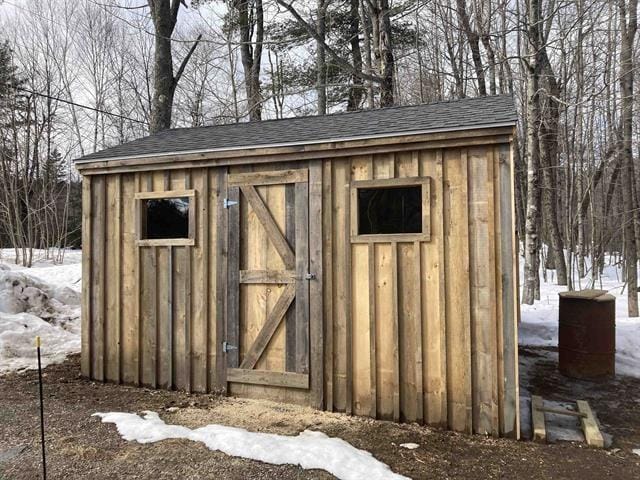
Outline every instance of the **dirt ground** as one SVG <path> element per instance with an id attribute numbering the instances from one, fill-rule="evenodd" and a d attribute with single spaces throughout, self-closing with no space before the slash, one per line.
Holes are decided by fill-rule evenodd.
<path id="1" fill-rule="evenodd" d="M 243 427 L 253 431 L 295 434 L 306 428 L 320 430 L 331 436 L 339 436 L 359 448 L 367 450 L 398 473 L 414 479 L 493 478 L 537 478 L 570 479 L 599 478 L 640 479 L 640 458 L 630 452 L 630 448 L 640 448 L 638 409 L 640 396 L 640 381 L 607 386 L 611 406 L 600 398 L 594 404 L 601 421 L 614 436 L 614 450 L 596 450 L 573 444 L 540 445 L 522 441 L 499 440 L 440 431 L 412 424 L 398 424 L 317 411 L 306 408 L 266 402 L 158 391 L 90 382 L 80 378 L 78 357 L 73 357 L 64 364 L 47 367 L 45 393 L 47 435 L 48 477 L 52 479 L 111 479 L 120 478 L 143 479 L 323 479 L 332 477 L 323 471 L 306 471 L 294 466 L 274 466 L 210 451 L 202 444 L 183 440 L 171 440 L 145 445 L 122 440 L 113 424 L 103 424 L 91 413 L 111 411 L 140 412 L 144 410 L 158 411 L 166 422 L 195 427 L 216 423 Z M 0 377 L 0 479 L 38 479 L 40 465 L 40 452 L 37 401 L 37 373 L 28 372 Z M 548 359 L 542 354 L 541 373 L 526 378 L 527 388 L 537 389 L 536 383 L 545 377 L 550 385 L 545 396 L 562 395 L 563 384 L 545 363 Z M 415 450 L 402 449 L 398 444 L 412 442 L 421 445 Z M 526 362 L 538 364 L 534 352 L 524 352 Z"/>

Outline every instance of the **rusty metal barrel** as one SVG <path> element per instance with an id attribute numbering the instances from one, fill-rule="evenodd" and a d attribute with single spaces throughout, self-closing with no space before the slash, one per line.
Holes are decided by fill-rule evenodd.
<path id="1" fill-rule="evenodd" d="M 561 373 L 569 377 L 581 379 L 596 379 L 609 377 L 615 375 L 615 297 L 602 290 L 583 290 L 581 291 L 563 292 L 559 293 L 559 340 L 558 344 L 559 356 L 559 369 Z"/>

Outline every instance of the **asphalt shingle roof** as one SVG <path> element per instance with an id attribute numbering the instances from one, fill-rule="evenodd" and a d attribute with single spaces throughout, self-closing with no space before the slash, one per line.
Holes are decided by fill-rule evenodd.
<path id="1" fill-rule="evenodd" d="M 180 128 L 167 130 L 79 158 L 77 161 L 107 160 L 116 158 L 153 156 L 172 153 L 232 149 L 266 146 L 304 144 L 345 139 L 387 135 L 391 136 L 415 132 L 441 131 L 467 129 L 477 126 L 506 125 L 515 124 L 517 117 L 514 102 L 510 96 L 501 95 L 410 106 L 392 107 L 374 110 L 341 113 L 322 116 L 312 116 L 191 128 Z"/>

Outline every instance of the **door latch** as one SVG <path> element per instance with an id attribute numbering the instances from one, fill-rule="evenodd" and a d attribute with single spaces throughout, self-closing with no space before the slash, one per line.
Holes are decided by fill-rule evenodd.
<path id="1" fill-rule="evenodd" d="M 222 343 L 223 348 L 222 348 L 224 353 L 228 353 L 231 350 L 236 350 L 239 348 L 230 344 L 226 341 L 223 341 L 223 345 Z"/>
<path id="2" fill-rule="evenodd" d="M 224 198 L 223 205 L 224 208 L 227 209 L 232 206 L 235 205 L 239 204 L 238 203 L 237 201 L 229 200 L 228 198 Z"/>
<path id="3" fill-rule="evenodd" d="M 313 273 L 308 273 L 305 275 L 305 279 L 308 280 L 312 280 L 316 279 L 316 275 Z"/>

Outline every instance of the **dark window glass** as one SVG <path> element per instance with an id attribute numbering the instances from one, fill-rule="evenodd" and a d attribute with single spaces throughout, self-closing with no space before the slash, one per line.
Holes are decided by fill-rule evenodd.
<path id="1" fill-rule="evenodd" d="M 144 214 L 145 224 L 143 230 L 143 239 L 168 239 L 189 238 L 189 197 L 181 197 L 179 198 L 171 198 L 151 199 L 143 200 Z"/>
<path id="2" fill-rule="evenodd" d="M 422 187 L 418 186 L 380 188 L 364 188 L 358 189 L 358 235 L 373 234 L 422 233 Z"/>

